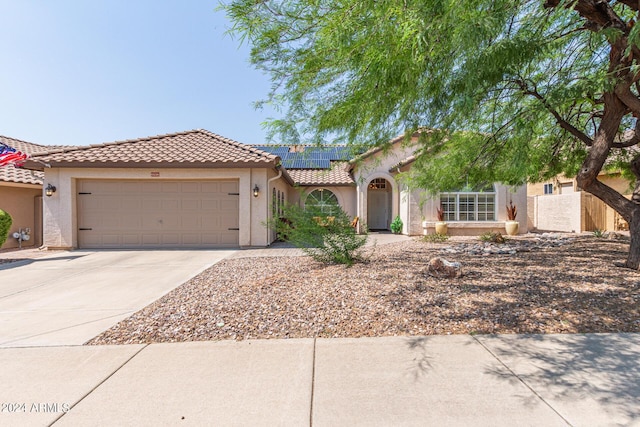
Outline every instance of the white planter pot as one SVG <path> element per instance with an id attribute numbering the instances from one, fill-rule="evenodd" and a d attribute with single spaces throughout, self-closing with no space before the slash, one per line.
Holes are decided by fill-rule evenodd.
<path id="1" fill-rule="evenodd" d="M 519 222 L 517 221 L 506 221 L 505 223 L 505 227 L 506 233 L 510 236 L 514 236 L 518 234 L 519 228 Z"/>
<path id="2" fill-rule="evenodd" d="M 448 230 L 448 226 L 446 222 L 436 222 L 435 225 L 435 232 L 438 234 L 442 235 L 446 235 Z"/>

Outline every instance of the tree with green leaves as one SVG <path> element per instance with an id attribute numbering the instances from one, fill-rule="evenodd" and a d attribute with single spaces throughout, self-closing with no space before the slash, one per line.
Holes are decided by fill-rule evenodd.
<path id="1" fill-rule="evenodd" d="M 631 242 L 626 266 L 637 270 L 640 266 L 640 118 L 640 24 L 636 23 L 640 6 L 638 1 L 575 0 L 571 1 L 484 0 L 358 1 L 324 0 L 268 1 L 236 0 L 224 6 L 235 25 L 231 31 L 251 46 L 252 64 L 271 75 L 273 88 L 264 101 L 279 107 L 282 117 L 270 121 L 271 131 L 285 142 L 298 142 L 302 138 L 318 144 L 331 137 L 353 145 L 382 145 L 400 131 L 409 136 L 419 129 L 432 129 L 420 133 L 419 157 L 413 169 L 412 183 L 434 192 L 493 181 L 514 185 L 544 180 L 562 173 L 577 178 L 578 185 L 616 210 L 630 224 Z M 631 201 L 598 179 L 600 172 L 606 167 L 621 169 L 635 182 Z"/>
<path id="2" fill-rule="evenodd" d="M 330 214 L 317 207 L 309 206 L 303 208 L 294 204 L 286 204 L 283 209 L 281 217 L 272 219 L 266 225 L 274 230 L 281 239 L 289 242 L 317 261 L 327 264 L 343 264 L 350 266 L 357 262 L 364 261 L 363 249 L 369 237 L 365 234 L 357 234 L 350 218 L 338 205 L 334 206 Z"/>

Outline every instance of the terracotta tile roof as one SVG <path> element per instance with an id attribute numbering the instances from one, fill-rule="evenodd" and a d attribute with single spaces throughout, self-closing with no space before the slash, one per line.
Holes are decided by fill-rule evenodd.
<path id="1" fill-rule="evenodd" d="M 185 167 L 206 167 L 215 166 L 222 167 L 255 166 L 262 167 L 275 166 L 279 160 L 278 156 L 204 130 L 199 129 L 183 132 L 88 146 L 50 150 L 37 156 L 38 160 L 54 166 L 71 167 L 149 167 L 162 166 Z M 25 166 L 36 169 L 42 170 L 42 166 L 34 162 L 26 161 Z"/>
<path id="2" fill-rule="evenodd" d="M 392 173 L 397 171 L 397 169 L 402 168 L 416 161 L 416 157 L 417 159 L 416 155 L 412 155 L 402 160 L 396 164 L 391 166 L 388 171 Z"/>
<path id="3" fill-rule="evenodd" d="M 355 181 L 349 171 L 349 164 L 346 162 L 335 162 L 330 169 L 288 169 L 287 172 L 295 184 L 303 186 L 320 185 L 327 185 L 338 186 L 355 185 Z"/>
<path id="4" fill-rule="evenodd" d="M 38 171 L 33 171 L 8 165 L 0 167 L 0 182 L 7 182 L 25 184 L 29 184 L 42 185 L 43 181 L 43 173 Z M 42 145 L 28 142 L 0 135 L 0 142 L 4 144 L 12 147 L 22 152 L 32 155 L 36 153 L 46 151 L 49 147 Z"/>

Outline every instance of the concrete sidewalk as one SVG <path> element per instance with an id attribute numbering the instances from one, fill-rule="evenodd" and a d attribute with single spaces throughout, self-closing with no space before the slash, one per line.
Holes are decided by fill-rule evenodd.
<path id="1" fill-rule="evenodd" d="M 205 342 L 116 346 L 0 348 L 0 426 L 56 425 L 61 426 L 117 425 L 122 426 L 195 425 L 388 426 L 397 425 L 469 426 L 640 425 L 640 334 L 595 334 L 588 335 L 395 337 L 351 339 L 318 339 Z"/>

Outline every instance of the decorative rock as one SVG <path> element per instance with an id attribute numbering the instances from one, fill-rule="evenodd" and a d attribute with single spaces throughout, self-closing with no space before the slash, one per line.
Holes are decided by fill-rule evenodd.
<path id="1" fill-rule="evenodd" d="M 519 252 L 530 252 L 533 250 L 540 250 L 560 247 L 573 241 L 575 237 L 567 237 L 554 233 L 545 233 L 535 237 L 533 240 L 513 239 L 509 239 L 503 244 L 488 242 L 461 243 L 454 246 L 447 246 L 442 248 L 441 252 L 445 254 L 463 254 L 487 256 L 492 255 L 514 255 Z"/>
<path id="2" fill-rule="evenodd" d="M 430 259 L 428 266 L 427 271 L 431 276 L 438 278 L 456 278 L 462 275 L 461 267 L 460 263 L 456 262 L 451 262 L 439 257 Z"/>

